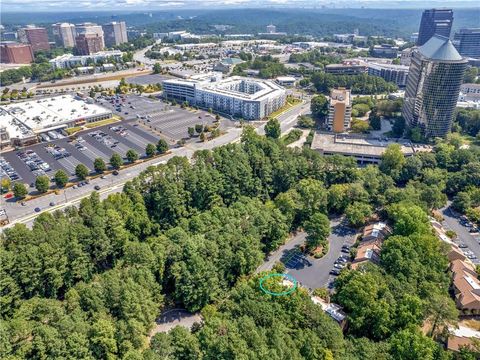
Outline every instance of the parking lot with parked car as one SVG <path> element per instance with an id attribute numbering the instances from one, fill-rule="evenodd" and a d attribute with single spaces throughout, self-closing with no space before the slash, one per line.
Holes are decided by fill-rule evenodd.
<path id="1" fill-rule="evenodd" d="M 198 110 L 188 110 L 166 104 L 159 100 L 155 100 L 135 95 L 108 96 L 97 97 L 96 101 L 103 106 L 117 108 L 119 103 L 121 108 L 127 107 L 131 113 L 128 119 L 82 131 L 70 137 L 66 136 L 59 131 L 49 131 L 39 138 L 41 142 L 31 146 L 13 151 L 2 152 L 0 159 L 0 175 L 9 177 L 12 182 L 20 181 L 26 184 L 33 190 L 36 177 L 46 175 L 52 179 L 55 172 L 60 169 L 65 171 L 71 179 L 75 179 L 75 169 L 77 165 L 82 164 L 86 166 L 90 172 L 94 171 L 94 160 L 101 157 L 107 164 L 113 154 L 117 153 L 125 159 L 127 151 L 132 149 L 141 157 L 145 156 L 145 150 L 147 143 L 156 144 L 160 138 L 166 139 L 171 147 L 176 146 L 177 140 L 188 136 L 188 127 L 193 127 L 197 124 L 211 124 L 214 120 L 214 115 Z M 234 126 L 229 121 L 225 120 L 228 126 Z"/>
<path id="2" fill-rule="evenodd" d="M 332 232 L 329 238 L 329 250 L 322 258 L 316 259 L 306 254 L 300 250 L 298 246 L 291 248 L 287 251 L 284 251 L 280 260 L 284 263 L 287 273 L 292 276 L 303 286 L 312 289 L 323 287 L 332 289 L 334 280 L 347 265 L 350 260 L 350 248 L 353 244 L 355 239 L 356 231 L 350 228 L 343 223 L 336 220 L 332 222 Z"/>
<path id="3" fill-rule="evenodd" d="M 183 109 L 177 106 L 173 106 L 158 99 L 154 99 L 133 95 L 123 95 L 125 96 L 101 97 L 97 97 L 96 100 L 99 104 L 110 109 L 116 114 L 130 120 L 136 120 L 145 127 L 154 131 L 162 134 L 173 143 L 181 139 L 189 137 L 188 132 L 188 128 L 197 125 L 207 126 L 213 124 L 215 120 L 215 115 L 203 110 Z M 221 126 L 226 128 L 235 126 L 234 122 L 226 119 L 222 119 Z"/>
<path id="4" fill-rule="evenodd" d="M 455 232 L 456 236 L 454 241 L 468 258 L 475 264 L 480 264 L 480 235 L 478 227 L 470 221 L 466 217 L 459 214 L 449 207 L 446 207 L 441 214 L 444 216 L 443 227 L 447 230 L 451 230 Z"/>

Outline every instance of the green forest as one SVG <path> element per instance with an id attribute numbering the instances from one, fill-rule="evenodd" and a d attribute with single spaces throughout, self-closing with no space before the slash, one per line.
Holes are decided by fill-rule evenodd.
<path id="1" fill-rule="evenodd" d="M 287 148 L 282 140 L 257 135 L 252 128 L 246 126 L 240 143 L 196 152 L 191 162 L 184 158 L 174 157 L 165 164 L 150 168 L 125 186 L 122 193 L 110 195 L 103 202 L 96 193 L 81 201 L 80 207 L 39 215 L 31 230 L 20 224 L 4 231 L 1 239 L 0 310 L 1 314 L 0 355 L 2 359 L 318 359 L 455 359 L 434 340 L 442 339 L 443 325 L 458 315 L 448 292 L 449 278 L 445 247 L 432 234 L 427 217 L 429 210 L 443 206 L 447 198 L 480 186 L 480 151 L 476 148 L 465 150 L 445 142 L 437 145 L 432 153 L 424 153 L 405 159 L 397 146 L 389 147 L 380 166 L 358 167 L 354 159 L 336 156 L 324 157 L 309 149 Z M 290 232 L 304 226 L 309 229 L 321 216 L 346 213 L 351 224 L 361 225 L 375 211 L 393 224 L 394 234 L 386 241 L 380 265 L 367 267 L 360 271 L 344 270 L 337 280 L 334 300 L 344 307 L 350 325 L 346 333 L 300 290 L 289 296 L 277 297 L 259 291 L 257 275 L 252 275 L 268 253 L 284 242 Z M 200 311 L 204 320 L 190 331 L 178 327 L 166 334 L 158 333 L 149 340 L 148 336 L 162 310 L 173 306 L 184 307 L 190 311 Z M 419 326 L 435 318 L 435 326 L 431 334 L 423 335 Z M 473 359 L 475 354 L 464 352 L 458 359 Z"/>

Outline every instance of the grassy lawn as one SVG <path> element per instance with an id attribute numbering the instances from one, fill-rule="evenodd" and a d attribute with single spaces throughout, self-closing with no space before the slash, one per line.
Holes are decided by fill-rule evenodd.
<path id="1" fill-rule="evenodd" d="M 83 129 L 81 128 L 83 127 L 73 127 L 65 129 L 65 132 L 69 135 L 71 135 Z"/>
<path id="2" fill-rule="evenodd" d="M 269 115 L 269 118 L 274 118 L 278 116 L 284 112 L 288 110 L 294 106 L 302 102 L 303 101 L 297 98 L 293 98 L 289 97 L 286 102 L 284 106 L 274 112 Z"/>
<path id="3" fill-rule="evenodd" d="M 85 127 L 89 129 L 105 125 L 113 123 L 120 121 L 120 118 L 116 117 L 112 117 L 112 118 L 95 122 L 86 124 Z"/>

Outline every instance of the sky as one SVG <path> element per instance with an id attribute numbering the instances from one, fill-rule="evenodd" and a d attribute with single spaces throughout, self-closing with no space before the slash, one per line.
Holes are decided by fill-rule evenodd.
<path id="1" fill-rule="evenodd" d="M 325 6 L 330 8 L 359 7 L 363 6 L 369 8 L 420 8 L 448 6 L 453 7 L 479 7 L 477 0 L 446 0 L 430 1 L 408 0 L 294 0 L 80 0 L 76 1 L 68 0 L 0 0 L 1 12 L 30 12 L 41 11 L 70 12 L 74 10 L 81 11 L 124 10 L 128 11 L 145 10 L 162 10 L 204 8 L 208 9 L 238 7 L 254 8 L 259 7 L 320 7 Z"/>

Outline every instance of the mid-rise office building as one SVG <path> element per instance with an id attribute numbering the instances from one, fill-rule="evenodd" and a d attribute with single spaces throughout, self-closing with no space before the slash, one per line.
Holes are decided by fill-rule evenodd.
<path id="1" fill-rule="evenodd" d="M 117 45 L 128 42 L 126 26 L 125 22 L 113 22 L 106 24 L 102 26 L 104 34 L 105 46 L 110 47 Z"/>
<path id="2" fill-rule="evenodd" d="M 417 43 L 418 46 L 421 46 L 427 42 L 432 36 L 436 34 L 449 38 L 453 21 L 453 11 L 450 9 L 430 9 L 424 11 L 422 15 L 419 31 Z"/>
<path id="3" fill-rule="evenodd" d="M 49 51 L 50 47 L 47 30 L 44 28 L 30 26 L 30 27 L 23 28 L 19 30 L 19 37 L 22 42 L 30 44 L 33 52 L 44 50 Z"/>
<path id="4" fill-rule="evenodd" d="M 363 61 L 357 60 L 346 60 L 339 64 L 329 64 L 325 66 L 324 71 L 327 73 L 343 75 L 358 75 L 363 74 L 368 72 L 367 64 Z"/>
<path id="5" fill-rule="evenodd" d="M 56 44 L 65 48 L 71 48 L 75 46 L 75 35 L 76 37 L 75 25 L 67 23 L 58 23 L 52 25 L 52 30 Z"/>
<path id="6" fill-rule="evenodd" d="M 17 33 L 15 32 L 2 32 L 1 35 L 1 39 L 4 41 L 17 41 L 18 37 Z"/>
<path id="7" fill-rule="evenodd" d="M 172 79 L 163 81 L 164 96 L 168 99 L 173 98 L 182 101 L 187 101 L 191 104 L 205 108 L 211 108 L 219 112 L 233 116 L 237 116 L 247 120 L 255 120 L 262 119 L 279 109 L 285 104 L 286 98 L 286 92 L 284 88 L 274 82 L 267 80 L 255 79 L 240 77 L 236 76 L 221 80 L 218 76 L 211 74 L 206 75 L 194 76 L 189 79 L 183 80 Z"/>
<path id="8" fill-rule="evenodd" d="M 372 52 L 372 55 L 379 57 L 393 58 L 397 57 L 397 56 L 399 49 L 398 47 L 393 45 L 387 44 L 384 44 L 380 45 L 374 45 Z"/>
<path id="9" fill-rule="evenodd" d="M 10 42 L 5 42 L 0 44 L 0 58 L 2 63 L 24 64 L 28 64 L 33 62 L 34 58 L 32 48 L 30 44 L 25 44 Z"/>
<path id="10" fill-rule="evenodd" d="M 99 51 L 103 50 L 105 46 L 104 37 L 104 33 L 102 27 L 102 26 L 93 23 L 87 22 L 86 23 L 76 24 L 75 27 L 75 31 L 77 36 L 80 35 L 93 34 L 97 37 L 101 39 L 101 48 Z"/>
<path id="11" fill-rule="evenodd" d="M 329 130 L 338 133 L 344 132 L 350 127 L 352 106 L 351 95 L 350 90 L 341 88 L 337 89 L 332 89 L 330 94 L 329 111 L 327 123 Z"/>
<path id="12" fill-rule="evenodd" d="M 406 66 L 410 66 L 412 54 L 414 49 L 414 47 L 410 47 L 412 48 L 407 48 L 401 51 L 400 56 L 400 64 Z"/>
<path id="13" fill-rule="evenodd" d="M 266 27 L 266 32 L 269 33 L 276 33 L 276 26 L 272 24 L 271 24 L 267 26 Z"/>
<path id="14" fill-rule="evenodd" d="M 480 59 L 480 28 L 465 28 L 459 30 L 459 32 L 455 33 L 453 42 L 458 51 L 462 56 L 471 58 Z"/>
<path id="15" fill-rule="evenodd" d="M 368 74 L 374 76 L 382 77 L 383 79 L 389 82 L 394 82 L 397 86 L 402 87 L 406 86 L 407 79 L 408 75 L 409 67 L 404 65 L 371 63 L 368 63 Z"/>
<path id="16" fill-rule="evenodd" d="M 76 46 L 76 50 L 78 55 L 90 55 L 102 51 L 103 47 L 103 38 L 96 34 L 92 33 L 82 34 L 76 36 L 75 40 Z"/>
<path id="17" fill-rule="evenodd" d="M 435 34 L 430 40 L 413 52 L 405 94 L 405 98 L 402 112 L 407 124 L 411 127 L 419 126 L 427 137 L 445 137 L 450 130 L 453 120 L 456 105 L 467 64 L 467 60 L 460 55 L 448 38 Z"/>

